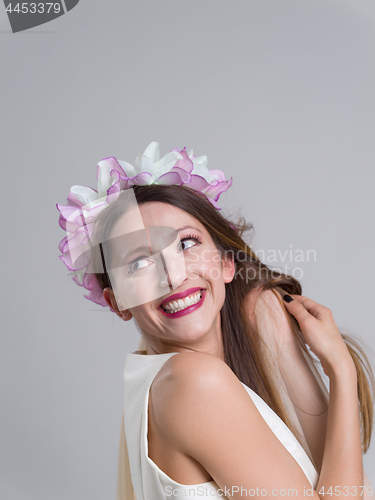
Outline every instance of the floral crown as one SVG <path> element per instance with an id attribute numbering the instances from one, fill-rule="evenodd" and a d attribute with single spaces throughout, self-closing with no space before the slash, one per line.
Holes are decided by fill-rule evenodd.
<path id="1" fill-rule="evenodd" d="M 90 291 L 85 297 L 102 306 L 108 306 L 103 297 L 102 290 L 93 273 L 88 271 L 88 259 L 75 259 L 76 250 L 89 245 L 95 222 L 101 212 L 118 198 L 120 192 L 137 186 L 150 185 L 176 185 L 187 186 L 196 191 L 203 193 L 216 209 L 220 209 L 217 203 L 218 197 L 232 185 L 232 178 L 227 181 L 223 172 L 219 170 L 209 170 L 206 166 L 208 161 L 206 156 L 194 157 L 192 148 L 188 151 L 174 148 L 160 160 L 159 144 L 153 141 L 143 153 L 137 156 L 135 166 L 112 157 L 104 159 L 98 163 L 97 172 L 98 190 L 82 186 L 72 186 L 67 199 L 67 205 L 56 205 L 60 213 L 59 225 L 68 234 L 59 242 L 60 258 L 69 270 L 69 274 L 76 284 Z"/>

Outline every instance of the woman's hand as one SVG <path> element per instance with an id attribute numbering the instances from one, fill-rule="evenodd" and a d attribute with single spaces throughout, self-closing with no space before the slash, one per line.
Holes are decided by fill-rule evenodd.
<path id="1" fill-rule="evenodd" d="M 295 299 L 288 302 L 284 297 L 284 303 L 288 311 L 295 317 L 299 324 L 303 335 L 312 352 L 319 358 L 324 371 L 327 376 L 330 376 L 331 370 L 343 365 L 343 363 L 347 364 L 355 368 L 354 363 L 333 317 L 330 309 L 304 296 L 294 294 L 289 296 Z"/>

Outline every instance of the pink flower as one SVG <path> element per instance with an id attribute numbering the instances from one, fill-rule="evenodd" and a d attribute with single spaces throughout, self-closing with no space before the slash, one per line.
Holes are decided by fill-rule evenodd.
<path id="1" fill-rule="evenodd" d="M 172 151 L 179 152 L 183 158 L 177 162 L 176 168 L 180 168 L 185 170 L 189 173 L 189 177 L 182 183 L 193 189 L 202 192 L 217 209 L 221 209 L 216 202 L 222 193 L 226 191 L 232 184 L 232 178 L 228 181 L 226 180 L 223 172 L 219 170 L 209 170 L 206 166 L 208 161 L 207 156 L 195 157 L 191 149 L 188 154 L 185 147 L 181 152 L 176 147 Z"/>

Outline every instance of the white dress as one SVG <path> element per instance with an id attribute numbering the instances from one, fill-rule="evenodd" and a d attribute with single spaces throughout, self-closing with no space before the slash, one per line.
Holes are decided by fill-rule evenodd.
<path id="1" fill-rule="evenodd" d="M 171 498 L 188 498 L 192 500 L 206 498 L 213 500 L 225 499 L 224 493 L 214 480 L 194 485 L 183 485 L 173 480 L 158 467 L 148 456 L 148 442 L 147 438 L 149 389 L 153 380 L 166 361 L 177 352 L 163 354 L 148 355 L 129 353 L 126 358 L 124 373 L 124 424 L 129 456 L 130 471 L 134 490 L 137 500 L 165 500 Z M 315 490 L 318 480 L 318 473 L 304 449 L 290 430 L 275 412 L 250 388 L 243 384 L 246 390 L 266 422 L 279 440 L 291 454 L 302 469 L 311 485 Z"/>

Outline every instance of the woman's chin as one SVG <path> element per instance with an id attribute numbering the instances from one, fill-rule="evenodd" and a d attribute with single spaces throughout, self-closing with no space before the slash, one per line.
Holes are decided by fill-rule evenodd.
<path id="1" fill-rule="evenodd" d="M 179 326 L 176 321 L 176 326 L 171 332 L 174 338 L 179 341 L 183 342 L 194 343 L 205 337 L 208 333 L 213 327 L 212 323 L 207 322 L 207 318 L 197 318 L 196 322 L 193 320 L 188 323 L 184 322 L 185 324 L 180 323 Z"/>

